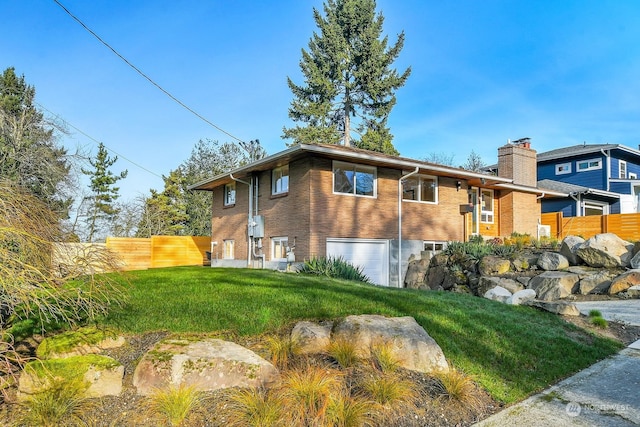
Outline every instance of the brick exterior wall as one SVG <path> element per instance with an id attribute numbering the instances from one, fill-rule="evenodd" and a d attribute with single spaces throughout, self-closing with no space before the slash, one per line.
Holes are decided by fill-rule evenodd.
<path id="1" fill-rule="evenodd" d="M 513 191 L 503 191 L 500 206 L 500 235 L 507 236 L 514 232 L 529 234 L 534 237 L 537 237 L 537 230 L 538 222 L 541 216 L 541 205 L 537 199 L 537 195 L 532 193 L 525 193 Z"/>
<path id="2" fill-rule="evenodd" d="M 511 178 L 515 184 L 533 187 L 537 187 L 537 176 L 536 151 L 530 148 L 529 143 L 523 143 L 521 144 L 508 144 L 498 149 L 498 173 L 500 177 Z"/>

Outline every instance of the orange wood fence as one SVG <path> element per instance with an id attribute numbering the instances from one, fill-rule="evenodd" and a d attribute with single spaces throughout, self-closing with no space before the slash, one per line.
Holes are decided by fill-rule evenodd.
<path id="1" fill-rule="evenodd" d="M 149 238 L 132 238 L 110 237 L 106 239 L 106 247 L 118 255 L 124 266 L 124 270 L 137 270 L 162 267 L 196 265 L 203 265 L 207 260 L 206 251 L 210 250 L 211 238 L 200 236 L 153 236 Z"/>
<path id="2" fill-rule="evenodd" d="M 617 235 L 621 238 L 628 241 L 640 241 L 640 213 L 626 214 L 613 214 L 600 216 L 564 217 L 560 211 L 556 213 L 545 213 L 541 215 L 541 224 L 551 226 L 551 236 L 562 239 L 568 235 L 577 235 L 586 239 L 601 233 L 613 233 Z"/>

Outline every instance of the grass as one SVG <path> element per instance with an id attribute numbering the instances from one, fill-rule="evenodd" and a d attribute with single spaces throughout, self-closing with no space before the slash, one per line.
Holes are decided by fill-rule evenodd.
<path id="1" fill-rule="evenodd" d="M 116 310 L 100 323 L 132 333 L 159 330 L 178 332 L 205 332 L 229 330 L 241 335 L 255 335 L 275 332 L 291 326 L 298 320 L 312 320 L 335 319 L 349 315 L 374 314 L 389 316 L 412 316 L 438 342 L 449 362 L 470 375 L 496 399 L 507 404 L 518 401 L 619 350 L 623 346 L 615 341 L 596 336 L 564 321 L 558 316 L 528 307 L 507 305 L 468 295 L 443 292 L 385 288 L 319 276 L 310 276 L 261 270 L 190 267 L 178 267 L 133 272 L 128 275 L 131 285 L 130 303 L 126 308 Z"/>
<path id="2" fill-rule="evenodd" d="M 23 410 L 18 422 L 21 425 L 35 425 L 47 427 L 53 427 L 71 425 L 80 425 L 84 422 L 82 416 L 83 412 L 87 409 L 90 404 L 88 400 L 82 397 L 86 385 L 80 380 L 74 381 L 54 381 L 46 391 L 32 395 L 21 404 Z"/>
<path id="3" fill-rule="evenodd" d="M 192 387 L 181 385 L 177 387 L 171 387 L 155 390 L 148 399 L 146 403 L 147 409 L 152 416 L 160 420 L 164 424 L 168 424 L 174 427 L 185 425 L 189 417 L 192 413 L 203 405 L 204 399 L 203 393 Z"/>

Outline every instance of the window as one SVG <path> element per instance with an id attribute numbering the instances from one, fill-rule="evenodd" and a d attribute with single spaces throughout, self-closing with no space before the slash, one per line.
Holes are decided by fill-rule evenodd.
<path id="1" fill-rule="evenodd" d="M 376 197 L 376 168 L 367 166 L 338 162 L 334 162 L 333 167 L 334 193 L 350 194 L 360 196 Z"/>
<path id="2" fill-rule="evenodd" d="M 234 240 L 224 240 L 223 243 L 223 258 L 226 259 L 234 259 Z"/>
<path id="3" fill-rule="evenodd" d="M 583 216 L 600 215 L 607 215 L 609 212 L 609 207 L 607 203 L 602 202 L 585 200 L 583 204 Z"/>
<path id="4" fill-rule="evenodd" d="M 289 165 L 284 165 L 286 166 L 279 167 L 272 170 L 272 194 L 275 195 L 287 193 L 289 189 Z"/>
<path id="5" fill-rule="evenodd" d="M 409 200 L 430 203 L 437 203 L 437 186 L 438 184 L 437 177 L 433 176 L 425 176 L 419 175 L 410 177 L 407 179 L 402 181 L 403 189 L 403 200 Z"/>
<path id="6" fill-rule="evenodd" d="M 578 161 L 577 164 L 577 171 L 581 172 L 582 171 L 586 171 L 590 170 L 601 169 L 602 167 L 601 159 L 590 159 L 592 160 Z"/>
<path id="7" fill-rule="evenodd" d="M 494 191 L 487 189 L 481 189 L 481 222 L 486 223 L 494 223 Z"/>
<path id="8" fill-rule="evenodd" d="M 288 237 L 272 237 L 271 240 L 272 251 L 271 258 L 274 261 L 286 261 L 287 257 L 288 247 Z"/>
<path id="9" fill-rule="evenodd" d="M 447 245 L 447 242 L 435 241 L 424 241 L 423 244 L 423 249 L 424 251 L 435 252 L 440 252 L 445 249 L 446 249 Z"/>
<path id="10" fill-rule="evenodd" d="M 555 165 L 555 174 L 558 175 L 566 174 L 571 173 L 571 163 L 569 162 L 570 163 L 566 163 Z"/>
<path id="11" fill-rule="evenodd" d="M 622 179 L 626 179 L 627 177 L 627 165 L 626 161 L 620 160 L 619 163 L 619 178 Z"/>
<path id="12" fill-rule="evenodd" d="M 637 174 L 635 173 L 629 172 L 628 174 L 628 178 L 633 180 L 637 179 Z"/>
<path id="13" fill-rule="evenodd" d="M 224 187 L 224 205 L 227 206 L 234 205 L 236 200 L 236 187 L 235 182 L 227 184 Z"/>

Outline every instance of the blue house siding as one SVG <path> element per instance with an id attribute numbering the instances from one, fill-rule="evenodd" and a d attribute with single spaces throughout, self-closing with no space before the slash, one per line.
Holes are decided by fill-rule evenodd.
<path id="1" fill-rule="evenodd" d="M 543 200 L 541 204 L 541 212 L 544 213 L 558 212 L 562 212 L 563 216 L 570 217 L 577 216 L 576 208 L 576 204 L 575 200 L 571 199 L 554 199 L 550 200 Z"/>
<path id="2" fill-rule="evenodd" d="M 631 186 L 629 182 L 612 182 L 610 185 L 610 191 L 615 193 L 624 194 L 631 194 Z"/>

